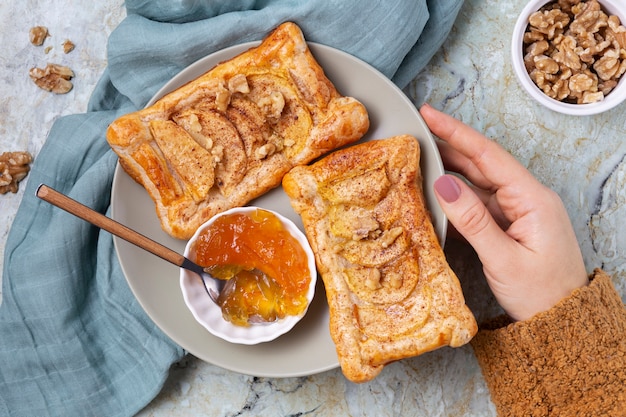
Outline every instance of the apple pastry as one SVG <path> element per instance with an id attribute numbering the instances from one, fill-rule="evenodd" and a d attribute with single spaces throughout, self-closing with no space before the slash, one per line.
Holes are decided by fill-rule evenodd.
<path id="1" fill-rule="evenodd" d="M 119 163 L 130 176 L 145 188 L 153 200 L 163 229 L 172 237 L 188 239 L 200 225 L 217 213 L 245 204 L 279 185 L 284 175 L 295 166 L 306 164 L 323 154 L 360 139 L 370 126 L 366 108 L 356 99 L 340 95 L 310 51 L 298 26 L 289 22 L 281 25 L 265 38 L 260 45 L 218 65 L 199 77 L 163 97 L 147 108 L 123 116 L 115 120 L 107 129 L 107 140 L 119 157 Z"/>
<path id="2" fill-rule="evenodd" d="M 419 163 L 420 155 L 419 143 L 413 136 L 403 135 L 385 139 L 370 141 L 336 151 L 309 166 L 294 167 L 283 179 L 283 186 L 296 212 L 301 215 L 307 236 L 316 256 L 317 267 L 325 286 L 330 312 L 330 330 L 344 375 L 353 382 L 371 381 L 390 362 L 424 353 L 443 346 L 458 347 L 468 342 L 478 330 L 475 318 L 466 305 L 458 279 L 448 264 L 437 237 L 424 201 Z"/>

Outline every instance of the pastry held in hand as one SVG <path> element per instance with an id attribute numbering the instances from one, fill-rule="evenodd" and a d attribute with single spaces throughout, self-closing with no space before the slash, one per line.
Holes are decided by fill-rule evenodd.
<path id="1" fill-rule="evenodd" d="M 306 233 L 315 254 L 318 270 L 324 282 L 330 311 L 330 330 L 344 375 L 353 382 L 371 381 L 390 362 L 424 353 L 443 346 L 458 347 L 468 342 L 477 331 L 476 320 L 466 304 L 458 279 L 449 266 L 439 243 L 424 201 L 419 163 L 420 153 L 418 141 L 412 136 L 404 135 L 381 140 L 370 141 L 335 152 L 311 165 L 293 168 L 283 179 L 283 187 L 295 209 L 302 217 Z"/>
<path id="2" fill-rule="evenodd" d="M 107 131 L 107 140 L 119 157 L 120 164 L 129 175 L 146 189 L 154 201 L 162 228 L 173 237 L 187 240 L 202 223 L 216 214 L 233 207 L 241 206 L 279 185 L 283 177 L 292 167 L 307 163 L 327 152 L 360 139 L 370 126 L 366 108 L 354 98 L 341 96 L 310 52 L 300 29 L 294 23 L 284 23 L 274 30 L 260 45 L 218 65 L 201 76 L 160 99 L 150 107 L 121 117 L 113 122 Z"/>

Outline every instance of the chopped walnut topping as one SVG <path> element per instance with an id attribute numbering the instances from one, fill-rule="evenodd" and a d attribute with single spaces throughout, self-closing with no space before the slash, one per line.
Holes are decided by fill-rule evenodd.
<path id="1" fill-rule="evenodd" d="M 45 26 L 35 26 L 30 29 L 29 34 L 29 39 L 32 44 L 36 46 L 41 46 L 49 35 L 48 30 Z"/>
<path id="2" fill-rule="evenodd" d="M 222 85 L 221 84 L 216 93 L 216 105 L 218 110 L 223 112 L 227 110 L 227 109 L 230 104 L 231 96 L 231 92 Z"/>
<path id="3" fill-rule="evenodd" d="M 246 94 L 250 92 L 250 89 L 245 74 L 237 74 L 229 79 L 228 84 L 228 88 L 231 93 L 239 92 L 240 93 Z"/>
<path id="4" fill-rule="evenodd" d="M 256 156 L 257 160 L 261 160 L 266 158 L 272 155 L 276 152 L 276 147 L 274 144 L 270 143 L 266 143 L 257 149 L 256 154 Z"/>
<path id="5" fill-rule="evenodd" d="M 75 46 L 75 44 L 69 40 L 65 40 L 62 45 L 64 54 L 67 54 L 74 50 Z"/>
<path id="6" fill-rule="evenodd" d="M 365 277 L 364 283 L 366 287 L 371 290 L 376 290 L 382 287 L 380 282 L 381 274 L 379 270 L 375 268 L 369 268 Z"/>
<path id="7" fill-rule="evenodd" d="M 32 161 L 32 157 L 30 153 L 23 151 L 19 152 L 5 152 L 0 155 L 0 194 L 5 194 L 9 192 L 16 193 L 18 190 L 18 183 L 26 177 L 30 169 L 29 165 Z"/>
<path id="8" fill-rule="evenodd" d="M 285 104 L 285 99 L 282 93 L 278 91 L 272 91 L 269 95 L 262 97 L 257 104 L 261 108 L 265 115 L 267 119 L 271 122 L 277 122 L 282 114 Z"/>
<path id="9" fill-rule="evenodd" d="M 195 134 L 199 134 L 202 130 L 202 126 L 199 119 L 197 114 L 195 113 L 190 113 L 186 121 L 185 125 L 186 129 Z"/>
<path id="10" fill-rule="evenodd" d="M 550 97 L 562 101 L 581 104 L 603 100 L 606 95 L 610 93 L 626 70 L 626 29 L 617 16 L 609 15 L 603 11 L 597 0 L 559 0 L 550 3 L 529 17 L 529 25 L 524 36 L 524 63 L 531 78 L 544 93 Z"/>
<path id="11" fill-rule="evenodd" d="M 218 145 L 211 148 L 211 153 L 213 157 L 216 164 L 221 162 L 224 157 L 224 148 L 222 145 Z"/>
<path id="12" fill-rule="evenodd" d="M 381 244 L 382 248 L 387 248 L 403 233 L 403 228 L 401 227 L 395 227 L 391 229 L 386 231 L 382 234 L 381 240 Z"/>
<path id="13" fill-rule="evenodd" d="M 277 91 L 273 91 L 270 96 L 271 102 L 271 110 L 270 117 L 277 119 L 280 118 L 285 105 L 285 100 L 283 94 Z"/>
<path id="14" fill-rule="evenodd" d="M 402 275 L 401 275 L 396 272 L 392 272 L 388 274 L 387 275 L 387 279 L 391 288 L 397 289 L 401 288 L 403 283 L 403 279 Z"/>
<path id="15" fill-rule="evenodd" d="M 49 64 L 43 69 L 37 68 L 33 68 L 29 71 L 29 75 L 36 85 L 45 90 L 58 94 L 64 94 L 69 92 L 73 88 L 73 84 L 69 80 L 74 77 L 73 71 L 67 67 L 55 64 Z"/>

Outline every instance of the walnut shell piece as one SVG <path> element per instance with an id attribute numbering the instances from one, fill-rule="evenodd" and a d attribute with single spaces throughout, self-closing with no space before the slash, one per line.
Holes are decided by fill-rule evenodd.
<path id="1" fill-rule="evenodd" d="M 29 164 L 32 162 L 32 157 L 30 153 L 25 151 L 19 151 L 15 152 L 5 152 L 0 155 L 0 194 L 5 194 L 9 192 L 16 193 L 18 190 L 18 183 L 25 178 L 30 170 Z"/>
<path id="2" fill-rule="evenodd" d="M 36 85 L 45 90 L 58 94 L 65 94 L 72 90 L 73 85 L 70 81 L 74 76 L 73 71 L 68 67 L 56 64 L 49 63 L 44 69 L 38 68 L 33 68 L 29 71 L 29 75 Z"/>

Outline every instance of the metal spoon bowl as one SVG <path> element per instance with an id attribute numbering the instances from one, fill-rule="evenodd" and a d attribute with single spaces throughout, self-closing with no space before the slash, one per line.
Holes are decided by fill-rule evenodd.
<path id="1" fill-rule="evenodd" d="M 208 272 L 208 268 L 204 268 L 182 255 L 102 214 L 42 183 L 37 189 L 36 196 L 41 199 L 66 211 L 157 256 L 177 266 L 195 273 L 202 279 L 205 290 L 211 299 L 218 305 L 218 298 L 227 281 L 215 277 Z M 217 286 L 207 285 L 207 281 L 214 281 Z"/>

